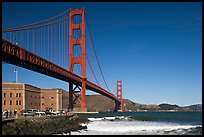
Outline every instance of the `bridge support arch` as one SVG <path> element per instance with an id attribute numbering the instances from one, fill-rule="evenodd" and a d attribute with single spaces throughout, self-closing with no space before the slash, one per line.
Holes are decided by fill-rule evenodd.
<path id="1" fill-rule="evenodd" d="M 69 71 L 72 72 L 75 64 L 79 64 L 81 68 L 82 72 L 82 77 L 83 79 L 81 83 L 83 83 L 80 85 L 76 85 L 75 89 L 74 87 L 73 89 L 73 82 L 70 82 L 69 85 L 69 109 L 71 109 L 71 111 L 87 111 L 86 102 L 86 55 L 85 36 L 85 17 L 84 10 L 83 8 L 79 10 L 78 9 L 74 10 L 70 9 L 69 16 L 69 59 Z M 73 54 L 73 47 L 77 45 L 80 45 L 81 47 L 81 55 L 78 57 L 74 57 Z M 81 17 L 81 23 L 76 24 L 76 20 L 74 20 L 74 16 L 78 15 Z M 78 32 L 78 34 L 73 35 L 75 34 L 72 32 Z M 76 91 L 76 89 L 79 89 L 79 91 Z M 80 33 L 79 31 L 80 29 Z"/>

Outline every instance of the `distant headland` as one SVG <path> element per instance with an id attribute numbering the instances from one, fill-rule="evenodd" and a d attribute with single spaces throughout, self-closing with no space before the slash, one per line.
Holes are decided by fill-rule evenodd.
<path id="1" fill-rule="evenodd" d="M 175 104 L 174 105 L 170 104 L 164 103 L 158 105 L 154 104 L 142 104 L 136 103 L 128 99 L 123 99 L 123 111 L 126 112 L 164 112 L 197 112 L 202 111 L 202 104 L 196 104 L 182 107 Z M 114 102 L 110 99 L 104 96 L 100 95 L 87 95 L 86 97 L 87 103 L 87 107 L 88 111 L 90 111 L 95 112 L 93 111 L 102 112 L 113 111 L 114 109 Z"/>

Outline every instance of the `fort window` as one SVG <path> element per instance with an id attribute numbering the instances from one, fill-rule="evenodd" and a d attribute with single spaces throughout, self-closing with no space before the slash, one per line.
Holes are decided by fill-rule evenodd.
<path id="1" fill-rule="evenodd" d="M 4 100 L 4 105 L 6 105 L 6 100 Z"/>
<path id="2" fill-rule="evenodd" d="M 16 97 L 18 97 L 18 93 L 16 93 Z"/>
<path id="3" fill-rule="evenodd" d="M 50 97 L 53 99 L 55 97 Z"/>
<path id="4" fill-rule="evenodd" d="M 10 97 L 12 97 L 12 93 L 10 93 Z"/>
<path id="5" fill-rule="evenodd" d="M 21 97 L 21 93 L 19 93 L 19 97 Z"/>
<path id="6" fill-rule="evenodd" d="M 12 100 L 10 100 L 10 105 L 12 105 Z"/>
<path id="7" fill-rule="evenodd" d="M 16 100 L 16 105 L 18 105 L 18 100 Z"/>
<path id="8" fill-rule="evenodd" d="M 21 105 L 21 100 L 19 100 L 19 105 Z"/>
<path id="9" fill-rule="evenodd" d="M 4 93 L 4 97 L 6 97 L 6 93 Z"/>

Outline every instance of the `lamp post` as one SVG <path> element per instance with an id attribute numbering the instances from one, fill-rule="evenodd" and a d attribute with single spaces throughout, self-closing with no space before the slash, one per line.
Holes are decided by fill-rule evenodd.
<path id="1" fill-rule="evenodd" d="M 15 69 L 12 71 L 16 73 L 16 84 L 18 80 L 17 70 Z"/>

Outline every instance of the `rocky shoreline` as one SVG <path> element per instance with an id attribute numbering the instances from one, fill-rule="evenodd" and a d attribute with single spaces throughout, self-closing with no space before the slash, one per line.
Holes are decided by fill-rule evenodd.
<path id="1" fill-rule="evenodd" d="M 9 122 L 3 125 L 2 126 L 2 135 L 50 135 L 68 133 L 70 134 L 73 131 L 78 131 L 84 129 L 88 129 L 86 128 L 88 127 L 80 125 L 83 123 L 88 123 L 89 121 L 88 119 L 80 117 L 76 114 L 72 114 L 74 115 L 53 116 L 39 117 L 34 117 L 20 118 L 16 119 L 12 122 L 11 123 Z"/>

